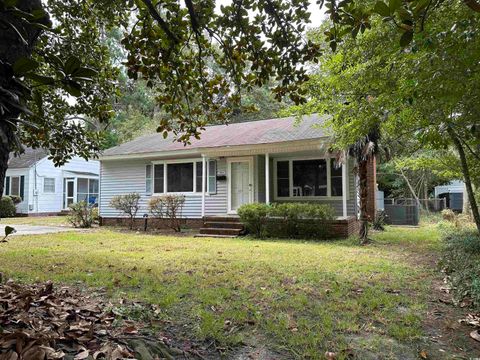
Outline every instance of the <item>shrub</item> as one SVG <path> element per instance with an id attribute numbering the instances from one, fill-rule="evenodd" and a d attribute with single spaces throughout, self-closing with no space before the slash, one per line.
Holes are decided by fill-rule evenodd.
<path id="1" fill-rule="evenodd" d="M 22 202 L 22 198 L 19 196 L 13 195 L 9 195 L 9 196 L 12 200 L 14 204 L 15 205 L 16 205 Z"/>
<path id="2" fill-rule="evenodd" d="M 0 217 L 2 218 L 15 216 L 16 212 L 16 208 L 14 203 L 11 197 L 9 196 L 3 196 L 0 200 Z"/>
<path id="3" fill-rule="evenodd" d="M 450 209 L 445 209 L 441 211 L 441 213 L 443 220 L 453 222 L 455 222 L 456 218 L 456 214 Z"/>
<path id="4" fill-rule="evenodd" d="M 266 204 L 262 203 L 243 204 L 237 211 L 237 213 L 247 229 L 248 232 L 257 237 L 261 237 L 265 235 L 265 230 L 267 217 L 270 211 L 270 206 Z"/>
<path id="5" fill-rule="evenodd" d="M 377 211 L 375 217 L 375 218 L 372 222 L 372 228 L 375 230 L 380 231 L 384 231 L 385 229 L 386 222 L 387 218 L 385 211 Z"/>
<path id="6" fill-rule="evenodd" d="M 480 307 L 480 235 L 476 230 L 468 229 L 460 229 L 453 227 L 442 229 L 442 238 L 445 243 L 441 264 L 443 265 L 453 290 L 453 293 L 458 300 L 462 300 L 465 298 L 470 298 L 476 307 Z"/>
<path id="7" fill-rule="evenodd" d="M 181 232 L 182 212 L 185 201 L 185 196 L 181 195 L 163 195 L 165 196 L 152 197 L 149 202 L 149 209 L 153 216 L 160 219 L 168 219 L 167 225 L 176 232 Z"/>
<path id="8" fill-rule="evenodd" d="M 328 233 L 329 229 L 326 223 L 327 220 L 331 220 L 335 218 L 334 210 L 329 205 L 308 203 L 283 203 L 274 205 L 258 204 L 247 204 L 239 208 L 237 212 L 249 232 L 258 237 L 308 238 L 324 238 Z"/>
<path id="9" fill-rule="evenodd" d="M 74 227 L 79 228 L 90 228 L 94 222 L 98 220 L 98 208 L 94 207 L 94 205 L 89 203 L 85 201 L 80 201 L 80 202 L 69 205 L 70 213 L 68 216 L 68 220 Z"/>
<path id="10" fill-rule="evenodd" d="M 127 215 L 130 219 L 130 229 L 133 229 L 136 215 L 139 209 L 139 205 L 140 195 L 137 193 L 129 193 L 131 194 L 120 195 L 114 196 L 110 202 L 110 206 L 122 212 Z"/>

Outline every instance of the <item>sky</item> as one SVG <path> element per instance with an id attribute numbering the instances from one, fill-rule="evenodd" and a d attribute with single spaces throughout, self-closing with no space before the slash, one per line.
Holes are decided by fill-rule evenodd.
<path id="1" fill-rule="evenodd" d="M 321 23 L 326 17 L 324 9 L 325 8 L 321 9 L 320 10 L 319 5 L 316 4 L 316 0 L 311 0 L 310 3 L 309 10 L 311 14 L 311 23 L 307 25 L 307 28 L 313 28 L 318 27 Z M 220 12 L 220 6 L 222 5 L 226 5 L 231 4 L 231 0 L 217 0 L 216 5 L 217 11 Z"/>

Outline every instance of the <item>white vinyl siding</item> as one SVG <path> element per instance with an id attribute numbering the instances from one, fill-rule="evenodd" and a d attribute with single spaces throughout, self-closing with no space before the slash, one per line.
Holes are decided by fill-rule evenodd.
<path id="1" fill-rule="evenodd" d="M 109 204 L 113 196 L 136 192 L 141 195 L 140 204 L 140 209 L 136 216 L 140 217 L 149 212 L 148 207 L 148 200 L 153 196 L 159 195 L 164 193 L 152 194 L 146 192 L 146 167 L 153 162 L 145 160 L 124 160 L 118 161 L 112 160 L 102 162 L 101 173 L 101 184 L 100 215 L 104 217 L 122 217 L 120 212 L 110 207 Z M 223 215 L 227 213 L 227 193 L 226 180 L 217 181 L 216 194 L 208 194 L 205 198 L 205 203 L 206 215 Z M 182 215 L 185 218 L 201 218 L 201 204 L 202 198 L 201 193 L 193 192 L 195 193 L 185 193 L 186 199 Z M 223 159 L 216 161 L 217 171 L 226 171 L 226 161 Z M 161 165 L 160 162 L 153 161 L 154 165 Z M 199 158 L 194 160 L 196 162 L 202 160 Z"/>

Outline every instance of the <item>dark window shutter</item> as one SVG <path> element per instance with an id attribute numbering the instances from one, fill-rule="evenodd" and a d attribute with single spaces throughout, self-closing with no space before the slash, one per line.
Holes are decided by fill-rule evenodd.
<path id="1" fill-rule="evenodd" d="M 23 202 L 24 196 L 25 179 L 25 176 L 21 176 L 20 179 L 20 196 Z"/>
<path id="2" fill-rule="evenodd" d="M 7 176 L 5 182 L 5 195 L 9 195 L 10 187 L 10 178 L 11 177 Z"/>

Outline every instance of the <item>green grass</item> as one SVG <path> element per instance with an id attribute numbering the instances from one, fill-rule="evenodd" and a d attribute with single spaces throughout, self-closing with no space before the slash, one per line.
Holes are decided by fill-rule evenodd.
<path id="1" fill-rule="evenodd" d="M 19 225 L 32 225 L 65 226 L 71 226 L 67 219 L 67 216 L 38 216 L 40 217 L 33 216 L 25 217 L 21 217 L 3 218 L 0 219 L 0 224 Z"/>
<path id="2" fill-rule="evenodd" d="M 188 334 L 202 340 L 215 340 L 220 346 L 232 346 L 250 342 L 255 338 L 263 338 L 269 347 L 288 353 L 290 357 L 322 358 L 326 350 L 341 353 L 351 346 L 351 339 L 355 337 L 386 338 L 411 346 L 422 334 L 421 319 L 426 310 L 426 298 L 433 273 L 430 267 L 411 259 L 436 252 L 439 245 L 438 235 L 432 225 L 416 229 L 388 228 L 386 232 L 374 234 L 375 242 L 371 245 L 363 247 L 356 245 L 353 239 L 333 242 L 263 241 L 248 239 L 217 239 L 127 234 L 105 229 L 84 233 L 62 233 L 53 235 L 16 237 L 0 247 L 1 268 L 7 275 L 25 281 L 53 279 L 58 282 L 72 283 L 80 281 L 90 286 L 105 286 L 111 296 L 133 298 L 160 305 L 163 316 Z M 369 347 L 376 347 L 376 342 L 369 342 Z"/>

